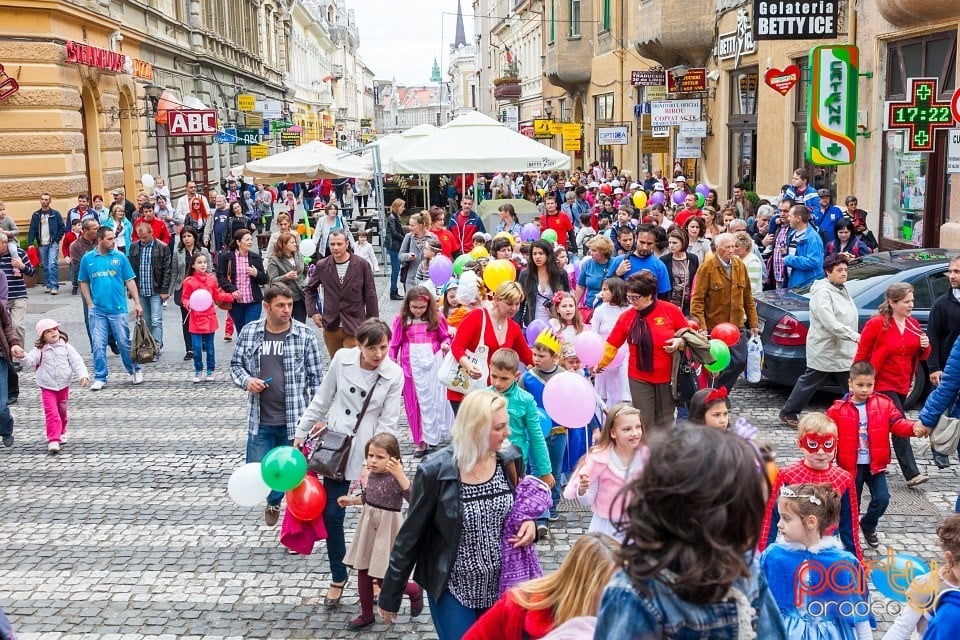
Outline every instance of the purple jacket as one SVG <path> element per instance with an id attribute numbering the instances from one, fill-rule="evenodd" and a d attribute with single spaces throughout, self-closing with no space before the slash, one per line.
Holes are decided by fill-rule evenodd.
<path id="1" fill-rule="evenodd" d="M 547 484 L 535 476 L 527 475 L 519 481 L 515 490 L 514 504 L 505 521 L 502 542 L 502 558 L 500 582 L 500 592 L 501 596 L 509 589 L 525 581 L 542 576 L 542 570 L 536 554 L 535 546 L 533 544 L 514 549 L 508 540 L 517 534 L 524 521 L 532 520 L 552 506 L 551 492 Z"/>

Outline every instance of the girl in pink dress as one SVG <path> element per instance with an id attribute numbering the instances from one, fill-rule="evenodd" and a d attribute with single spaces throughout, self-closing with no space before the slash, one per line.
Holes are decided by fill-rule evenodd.
<path id="1" fill-rule="evenodd" d="M 413 441 L 418 445 L 414 457 L 422 457 L 438 446 L 448 433 L 454 417 L 450 406 L 446 399 L 445 389 L 439 382 L 438 370 L 450 343 L 450 336 L 445 318 L 438 313 L 438 306 L 435 297 L 425 286 L 413 286 L 405 295 L 400 312 L 393 324 L 393 331 L 389 351 L 390 358 L 400 365 L 404 373 L 403 400 Z"/>

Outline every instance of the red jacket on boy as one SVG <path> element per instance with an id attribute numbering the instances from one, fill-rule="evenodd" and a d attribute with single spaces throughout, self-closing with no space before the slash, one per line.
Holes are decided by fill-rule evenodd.
<path id="1" fill-rule="evenodd" d="M 890 434 L 905 437 L 914 437 L 914 422 L 906 419 L 887 396 L 874 392 L 867 400 L 866 405 L 870 460 L 870 470 L 872 474 L 884 472 L 891 461 Z M 855 477 L 857 472 L 857 453 L 859 445 L 859 412 L 848 393 L 829 408 L 826 414 L 838 425 L 838 441 L 837 464 Z"/>

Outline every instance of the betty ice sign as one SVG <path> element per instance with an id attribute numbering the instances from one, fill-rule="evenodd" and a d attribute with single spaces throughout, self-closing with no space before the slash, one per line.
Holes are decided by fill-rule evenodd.
<path id="1" fill-rule="evenodd" d="M 790 40 L 825 39 L 837 37 L 840 0 L 754 0 L 754 22 L 753 37 L 757 40 Z"/>

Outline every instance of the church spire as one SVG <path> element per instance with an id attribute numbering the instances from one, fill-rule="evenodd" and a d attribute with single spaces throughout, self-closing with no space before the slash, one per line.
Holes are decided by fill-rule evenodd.
<path id="1" fill-rule="evenodd" d="M 458 0 L 458 4 L 457 15 L 455 40 L 452 48 L 456 49 L 461 46 L 466 46 L 466 39 L 461 2 L 462 1 Z"/>

